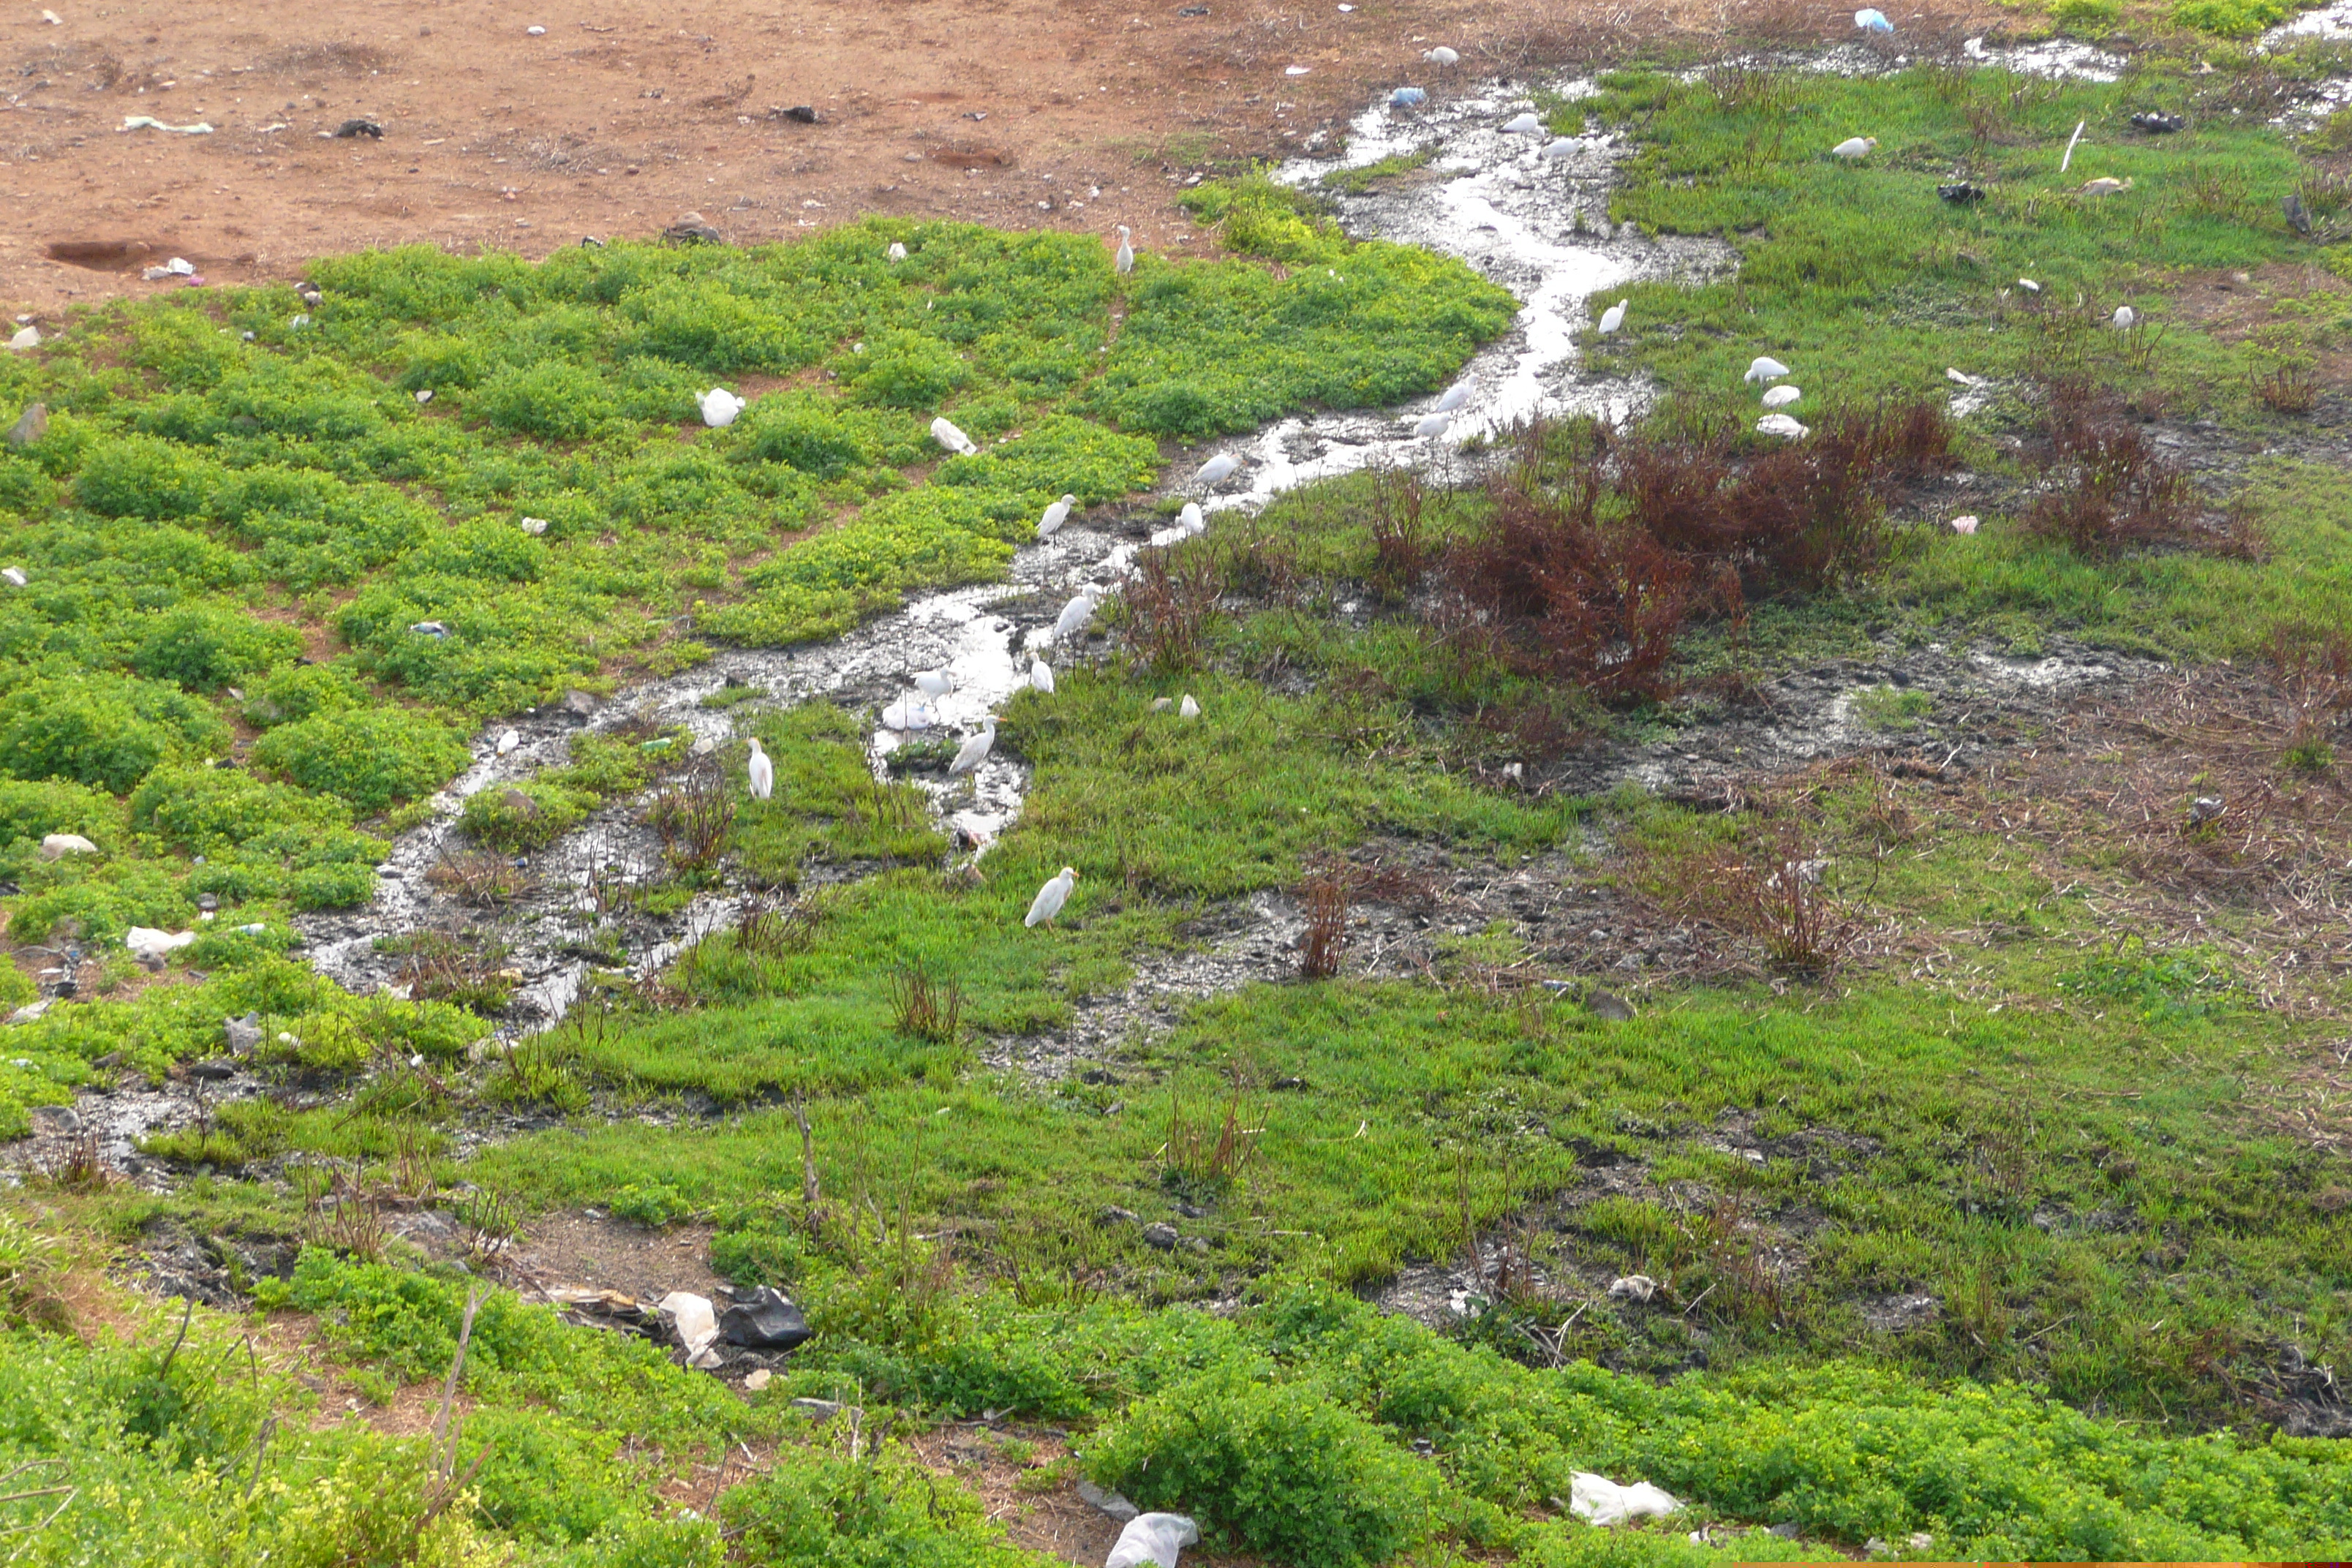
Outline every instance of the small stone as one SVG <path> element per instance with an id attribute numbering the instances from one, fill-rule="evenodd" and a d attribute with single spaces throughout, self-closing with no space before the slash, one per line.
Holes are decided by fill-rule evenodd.
<path id="1" fill-rule="evenodd" d="M 236 1064 L 226 1061 L 214 1060 L 190 1064 L 187 1069 L 191 1077 L 210 1081 L 223 1081 L 234 1076 L 237 1070 Z"/>
<path id="2" fill-rule="evenodd" d="M 1146 1245 L 1160 1250 L 1173 1250 L 1181 1238 L 1175 1226 L 1165 1222 L 1156 1222 L 1144 1227 L 1140 1237 Z"/>
<path id="3" fill-rule="evenodd" d="M 585 717 L 593 715 L 601 706 L 600 700 L 589 693 L 574 689 L 567 690 L 561 705 L 562 711 L 573 716 Z"/>
<path id="4" fill-rule="evenodd" d="M 765 1390 L 772 1379 L 772 1373 L 767 1369 L 756 1369 L 746 1376 L 743 1385 L 747 1392 L 757 1393 Z"/>
<path id="5" fill-rule="evenodd" d="M 10 1014 L 5 1020 L 10 1025 L 31 1023 L 41 1017 L 53 1004 L 53 998 L 43 998 L 19 1007 Z"/>
<path id="6" fill-rule="evenodd" d="M 1135 1224 L 1139 1222 L 1139 1215 L 1125 1208 L 1115 1205 L 1108 1205 L 1098 1212 L 1097 1223 L 1103 1225 L 1124 1224 Z"/>
<path id="7" fill-rule="evenodd" d="M 262 1033 L 257 1012 L 250 1012 L 240 1017 L 230 1017 L 224 1020 L 224 1039 L 227 1049 L 234 1055 L 243 1055 L 254 1049 L 261 1042 Z"/>
<path id="8" fill-rule="evenodd" d="M 58 1136 L 77 1136 L 82 1131 L 79 1114 L 69 1107 L 51 1105 L 33 1108 L 29 1113 L 35 1133 Z"/>
<path id="9" fill-rule="evenodd" d="M 50 834 L 44 837 L 39 850 L 44 860 L 56 860 L 70 854 L 90 854 L 98 852 L 98 847 L 91 841 L 82 836 L 71 834 Z"/>
<path id="10" fill-rule="evenodd" d="M 48 427 L 48 412 L 45 403 L 37 401 L 27 406 L 5 437 L 10 447 L 22 447 L 39 440 L 46 435 Z"/>
<path id="11" fill-rule="evenodd" d="M 1123 1524 L 1138 1517 L 1140 1510 L 1134 1503 L 1117 1491 L 1106 1489 L 1085 1479 L 1079 1479 L 1076 1489 L 1081 1500 L 1116 1521 Z"/>
<path id="12" fill-rule="evenodd" d="M 1628 1002 L 1613 994 L 1595 989 L 1588 997 L 1586 1004 L 1588 1010 L 1599 1017 L 1613 1022 L 1629 1022 L 1635 1017 L 1635 1010 Z"/>
<path id="13" fill-rule="evenodd" d="M 1651 1300 L 1657 1289 L 1657 1281 L 1645 1275 L 1636 1274 L 1614 1279 L 1608 1289 L 1609 1298 L 1615 1300 L 1629 1300 L 1645 1303 Z"/>
<path id="14" fill-rule="evenodd" d="M 840 1414 L 844 1407 L 839 1402 L 810 1397 L 797 1397 L 791 1401 L 791 1408 L 796 1413 L 814 1420 L 828 1420 Z"/>

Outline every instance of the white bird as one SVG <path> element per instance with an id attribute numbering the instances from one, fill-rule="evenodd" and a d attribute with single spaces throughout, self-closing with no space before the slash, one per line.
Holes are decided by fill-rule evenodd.
<path id="1" fill-rule="evenodd" d="M 1188 721 L 1197 719 L 1201 713 L 1201 707 L 1190 693 L 1184 693 L 1177 710 L 1180 719 Z"/>
<path id="2" fill-rule="evenodd" d="M 1563 161 L 1574 155 L 1577 144 L 1573 138 L 1560 137 L 1547 144 L 1541 151 L 1539 157 L 1552 161 Z"/>
<path id="3" fill-rule="evenodd" d="M 885 708 L 880 718 L 884 728 L 902 731 L 913 731 L 929 728 L 935 721 L 935 715 L 927 704 L 902 700 Z"/>
<path id="4" fill-rule="evenodd" d="M 1603 311 L 1598 325 L 1598 334 L 1604 336 L 1614 334 L 1622 326 L 1627 306 L 1627 300 L 1622 300 Z"/>
<path id="5" fill-rule="evenodd" d="M 1436 438 L 1444 436 L 1453 421 L 1453 416 L 1449 413 L 1433 413 L 1423 417 L 1415 424 L 1413 433 L 1416 438 Z"/>
<path id="6" fill-rule="evenodd" d="M 995 737 L 996 718 L 992 714 L 984 717 L 982 731 L 965 740 L 960 748 L 948 771 L 950 778 L 973 773 L 989 755 Z"/>
<path id="7" fill-rule="evenodd" d="M 1050 666 L 1043 658 L 1034 658 L 1029 676 L 1029 683 L 1033 690 L 1042 694 L 1051 695 L 1055 689 L 1054 674 Z"/>
<path id="8" fill-rule="evenodd" d="M 1239 467 L 1239 460 L 1230 453 L 1220 453 L 1202 464 L 1195 477 L 1196 482 L 1208 487 L 1217 486 L 1232 476 Z"/>
<path id="9" fill-rule="evenodd" d="M 699 403 L 702 417 L 707 427 L 722 427 L 731 425 L 746 405 L 744 400 L 722 388 L 713 388 L 700 395 Z"/>
<path id="10" fill-rule="evenodd" d="M 903 243 L 894 241 L 889 247 L 887 252 L 887 259 L 894 263 L 907 259 L 908 252 Z"/>
<path id="11" fill-rule="evenodd" d="M 2021 277 L 2018 280 L 2019 286 L 2030 292 L 2037 294 L 2042 291 L 2042 285 L 2034 279 Z"/>
<path id="12" fill-rule="evenodd" d="M 520 525 L 524 533 L 536 537 L 544 536 L 550 524 L 547 520 L 525 516 L 520 520 Z"/>
<path id="13" fill-rule="evenodd" d="M 1786 414 L 1773 413 L 1760 418 L 1756 427 L 1759 433 L 1791 439 L 1802 438 L 1810 433 L 1808 427 Z"/>
<path id="14" fill-rule="evenodd" d="M 774 781 L 774 772 L 772 760 L 766 755 L 759 741 L 755 738 L 750 742 L 750 758 L 747 765 L 751 793 L 755 799 L 767 800 L 772 797 Z"/>
<path id="15" fill-rule="evenodd" d="M 1833 155 L 1850 160 L 1864 157 L 1878 144 L 1874 137 L 1853 137 L 1839 143 L 1830 150 Z"/>
<path id="16" fill-rule="evenodd" d="M 1987 379 L 1961 372 L 1953 367 L 1948 367 L 1946 374 L 1948 380 L 1954 384 L 1968 388 L 1977 388 L 1988 384 Z"/>
<path id="17" fill-rule="evenodd" d="M 1950 520 L 1950 524 L 1955 532 L 1964 535 L 1973 535 L 1979 531 L 1979 520 L 1976 514 L 1962 514 Z"/>
<path id="18" fill-rule="evenodd" d="M 1135 262 L 1135 255 L 1131 245 L 1130 229 L 1126 226 L 1118 226 L 1118 230 L 1120 237 L 1120 243 L 1115 257 L 1114 266 L 1117 272 L 1122 275 L 1131 274 Z"/>
<path id="19" fill-rule="evenodd" d="M 943 416 L 935 416 L 929 426 L 931 437 L 941 447 L 959 455 L 973 455 L 980 449 L 960 428 Z"/>
<path id="20" fill-rule="evenodd" d="M 1782 408 L 1801 399 L 1801 391 L 1793 384 L 1784 384 L 1769 388 L 1762 395 L 1761 405 L 1768 410 Z"/>
<path id="21" fill-rule="evenodd" d="M 1539 134 L 1544 128 L 1541 120 L 1532 112 L 1522 112 L 1507 122 L 1501 129 L 1505 134 Z"/>
<path id="22" fill-rule="evenodd" d="M 1753 360 L 1743 377 L 1743 383 L 1767 382 L 1790 374 L 1789 367 L 1770 356 L 1760 356 Z"/>
<path id="23" fill-rule="evenodd" d="M 1053 640 L 1058 642 L 1084 627 L 1097 611 L 1097 601 L 1087 593 L 1082 592 L 1068 602 L 1059 615 L 1054 627 Z"/>
<path id="24" fill-rule="evenodd" d="M 1466 376 L 1447 390 L 1431 410 L 1435 413 L 1450 413 L 1465 406 L 1475 390 L 1479 381 L 1475 374 Z"/>
<path id="25" fill-rule="evenodd" d="M 919 673 L 913 677 L 914 685 L 925 695 L 933 699 L 943 698 L 957 689 L 956 679 L 945 668 L 941 668 Z"/>
<path id="26" fill-rule="evenodd" d="M 1205 531 L 1206 526 L 1204 513 L 1197 502 L 1186 501 L 1179 519 L 1180 527 L 1189 535 L 1197 536 Z"/>
<path id="27" fill-rule="evenodd" d="M 2113 325 L 2116 330 L 2126 331 L 2132 328 L 2137 319 L 2133 308 L 2127 305 L 2121 305 L 2115 310 L 2112 320 Z"/>
<path id="28" fill-rule="evenodd" d="M 517 749 L 520 743 L 519 732 L 512 727 L 502 731 L 497 739 L 495 750 L 498 756 L 508 755 Z"/>
<path id="29" fill-rule="evenodd" d="M 1046 508 L 1037 526 L 1037 535 L 1041 540 L 1049 537 L 1060 529 L 1067 519 L 1076 502 L 1075 494 L 1066 494 Z"/>
<path id="30" fill-rule="evenodd" d="M 1442 67 L 1452 67 L 1458 64 L 1461 58 L 1458 52 L 1449 47 L 1440 46 L 1423 52 L 1423 61 Z"/>
<path id="31" fill-rule="evenodd" d="M 1077 875 L 1073 868 L 1065 866 L 1055 877 L 1048 880 L 1041 887 L 1024 918 L 1024 927 L 1034 927 L 1042 922 L 1052 921 L 1064 907 L 1071 892 Z"/>

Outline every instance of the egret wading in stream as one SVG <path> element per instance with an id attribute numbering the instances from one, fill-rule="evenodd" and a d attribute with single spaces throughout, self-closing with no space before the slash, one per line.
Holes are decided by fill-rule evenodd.
<path id="1" fill-rule="evenodd" d="M 1453 415 L 1449 413 L 1433 413 L 1419 419 L 1414 426 L 1413 434 L 1416 438 L 1441 438 L 1446 434 L 1453 421 Z"/>
<path id="2" fill-rule="evenodd" d="M 1072 890 L 1077 875 L 1073 868 L 1065 865 L 1055 878 L 1049 879 L 1040 888 L 1024 918 L 1024 926 L 1032 928 L 1054 919 L 1064 907 Z"/>
<path id="3" fill-rule="evenodd" d="M 1240 468 L 1240 460 L 1231 453 L 1219 453 L 1202 464 L 1194 476 L 1197 483 L 1208 488 L 1214 488 L 1231 477 Z"/>
<path id="4" fill-rule="evenodd" d="M 1504 133 L 1534 135 L 1542 133 L 1544 127 L 1539 118 L 1532 112 L 1522 112 L 1505 123 L 1501 129 Z"/>
<path id="5" fill-rule="evenodd" d="M 1057 644 L 1083 628 L 1095 614 L 1098 604 L 1089 592 L 1082 592 L 1067 603 L 1058 616 L 1053 630 L 1052 640 Z"/>
<path id="6" fill-rule="evenodd" d="M 1135 263 L 1135 255 L 1131 243 L 1130 229 L 1126 226 L 1118 226 L 1118 232 L 1121 239 L 1114 259 L 1115 270 L 1121 275 L 1132 274 Z"/>
<path id="7" fill-rule="evenodd" d="M 1037 537 L 1041 540 L 1051 536 L 1060 529 L 1067 520 L 1077 500 L 1074 494 L 1066 493 L 1056 501 L 1047 506 L 1037 526 Z"/>
<path id="8" fill-rule="evenodd" d="M 1475 391 L 1478 384 L 1478 378 L 1475 374 L 1467 375 L 1449 388 L 1433 407 L 1432 413 L 1452 413 L 1465 406 Z"/>
<path id="9" fill-rule="evenodd" d="M 750 755 L 747 767 L 751 793 L 753 798 L 763 801 L 772 798 L 774 782 L 774 772 L 772 761 L 764 752 L 759 740 L 754 738 L 750 741 Z"/>
<path id="10" fill-rule="evenodd" d="M 1603 311 L 1598 324 L 1598 333 L 1602 336 L 1613 335 L 1623 324 L 1628 300 L 1622 300 Z"/>
<path id="11" fill-rule="evenodd" d="M 964 740 L 948 771 L 950 778 L 971 774 L 991 753 L 995 737 L 997 719 L 992 713 L 985 716 L 982 732 Z"/>
<path id="12" fill-rule="evenodd" d="M 957 689 L 956 679 L 945 668 L 921 672 L 914 675 L 913 681 L 918 689 L 926 696 L 934 699 L 943 698 Z"/>

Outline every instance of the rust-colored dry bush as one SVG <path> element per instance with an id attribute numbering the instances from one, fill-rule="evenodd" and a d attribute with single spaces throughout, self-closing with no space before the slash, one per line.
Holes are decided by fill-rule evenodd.
<path id="1" fill-rule="evenodd" d="M 1349 905 L 1349 889 L 1343 878 L 1325 870 L 1309 878 L 1301 886 L 1301 898 L 1306 912 L 1306 928 L 1302 935 L 1300 971 L 1305 979 L 1327 979 L 1338 975 L 1344 949 Z"/>
<path id="2" fill-rule="evenodd" d="M 2046 382 L 2045 426 L 2052 450 L 2047 484 L 2023 519 L 2027 531 L 2085 555 L 2112 555 L 2126 548 L 2185 542 L 2196 514 L 2195 496 L 2184 474 L 2157 454 L 2138 427 L 2126 421 L 2119 399 L 2085 380 L 2069 376 Z"/>
<path id="3" fill-rule="evenodd" d="M 1198 547 L 1187 550 L 1155 550 L 1143 552 L 1120 600 L 1132 647 L 1153 669 L 1167 673 L 1201 668 L 1205 661 L 1207 625 L 1216 606 L 1225 574 L 1213 551 Z"/>

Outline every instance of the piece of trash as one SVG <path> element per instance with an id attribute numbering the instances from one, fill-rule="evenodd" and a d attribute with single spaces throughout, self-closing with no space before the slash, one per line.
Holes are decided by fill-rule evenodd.
<path id="1" fill-rule="evenodd" d="M 1885 34 L 1894 31 L 1893 26 L 1881 11 L 1874 8 L 1865 8 L 1855 12 L 1854 20 L 1857 29 Z"/>
<path id="2" fill-rule="evenodd" d="M 435 395 L 433 389 L 424 388 L 416 391 L 414 395 L 415 401 L 421 406 L 430 403 L 433 399 Z"/>
<path id="3" fill-rule="evenodd" d="M 722 388 L 714 388 L 701 394 L 698 399 L 701 415 L 706 426 L 716 428 L 730 426 L 747 405 L 743 399 Z"/>
<path id="4" fill-rule="evenodd" d="M 52 10 L 44 8 L 41 13 L 42 19 L 50 26 L 62 26 L 62 18 Z"/>
<path id="5" fill-rule="evenodd" d="M 721 1316 L 719 1327 L 727 1343 L 768 1352 L 789 1352 L 815 1336 L 801 1310 L 787 1296 L 764 1285 L 740 1297 Z"/>
<path id="6" fill-rule="evenodd" d="M 2189 809 L 2189 822 L 2192 826 L 2204 826 L 2219 819 L 2225 813 L 2225 803 L 2221 797 L 2197 797 L 2192 801 Z"/>
<path id="7" fill-rule="evenodd" d="M 2042 291 L 2042 285 L 2036 280 L 2026 278 L 2019 278 L 2018 282 L 2019 287 L 2030 292 L 2037 294 Z"/>
<path id="8" fill-rule="evenodd" d="M 546 26 L 536 25 L 526 26 L 526 36 L 536 37 L 541 37 L 545 35 L 547 31 Z"/>
<path id="9" fill-rule="evenodd" d="M 894 263 L 906 260 L 908 253 L 905 245 L 901 242 L 893 241 L 887 253 L 888 260 Z M 862 352 L 862 342 L 858 345 Z"/>
<path id="10" fill-rule="evenodd" d="M 2061 174 L 2066 173 L 2070 167 L 2072 156 L 2084 133 L 2087 123 L 2087 120 L 2080 120 L 2068 143 L 2062 160 Z"/>
<path id="11" fill-rule="evenodd" d="M 1962 514 L 1950 520 L 1950 525 L 1955 532 L 1963 535 L 1973 535 L 1977 533 L 1981 521 L 1976 514 Z"/>
<path id="12" fill-rule="evenodd" d="M 1596 1474 L 1572 1471 L 1570 1511 L 1595 1526 L 1611 1526 L 1638 1518 L 1668 1516 L 1682 1510 L 1679 1501 L 1662 1489 L 1645 1481 L 1622 1486 Z"/>
<path id="13" fill-rule="evenodd" d="M 1128 1521 L 1106 1560 L 1105 1568 L 1177 1568 L 1181 1549 L 1195 1543 L 1200 1540 L 1198 1526 L 1189 1516 L 1156 1512 L 1139 1515 Z"/>
<path id="14" fill-rule="evenodd" d="M 2129 123 L 2145 133 L 2162 134 L 2177 132 L 2185 128 L 2186 121 L 2183 116 L 2161 111 L 2141 111 L 2129 115 Z"/>
<path id="15" fill-rule="evenodd" d="M 363 118 L 352 118 L 342 122 L 332 133 L 335 139 L 351 139 L 363 136 L 380 141 L 384 133 L 381 123 Z"/>
<path id="16" fill-rule="evenodd" d="M 69 854 L 93 854 L 98 852 L 98 847 L 85 837 L 66 833 L 54 833 L 45 836 L 41 842 L 39 852 L 44 860 L 55 860 Z"/>
<path id="17" fill-rule="evenodd" d="M 123 132 L 150 128 L 167 132 L 182 134 L 212 134 L 215 129 L 205 122 L 184 125 L 173 125 L 150 116 L 133 115 L 127 116 L 121 128 Z"/>
<path id="18" fill-rule="evenodd" d="M 308 312 L 297 314 L 289 321 L 289 329 L 298 330 L 310 326 L 312 319 Z"/>
<path id="19" fill-rule="evenodd" d="M 526 516 L 520 519 L 520 526 L 525 533 L 534 536 L 544 536 L 550 525 L 548 520 Z"/>
<path id="20" fill-rule="evenodd" d="M 1943 201 L 1958 206 L 1984 200 L 1986 193 L 1983 189 L 1969 182 L 1961 181 L 1937 185 L 1937 194 Z"/>
<path id="21" fill-rule="evenodd" d="M 1286 75 L 1291 77 L 1298 77 L 1309 74 L 1310 68 L 1297 66 L 1286 67 Z"/>
<path id="22" fill-rule="evenodd" d="M 19 568 L 11 566 L 0 571 L 0 580 L 4 580 L 12 585 L 20 588 L 27 585 L 26 574 Z"/>
<path id="23" fill-rule="evenodd" d="M 1608 1289 L 1607 1295 L 1613 1300 L 1628 1300 L 1643 1302 L 1648 1302 L 1656 1292 L 1657 1285 L 1654 1279 L 1645 1275 L 1634 1274 L 1615 1279 Z"/>
<path id="24" fill-rule="evenodd" d="M 193 944 L 197 934 L 193 931 L 171 932 L 153 928 L 133 925 L 125 932 L 124 946 L 141 962 L 152 967 L 160 967 L 171 952 Z"/>
<path id="25" fill-rule="evenodd" d="M 37 327 L 28 325 L 19 329 L 8 341 L 7 347 L 15 351 L 21 351 L 37 347 L 42 338 Z"/>
<path id="26" fill-rule="evenodd" d="M 1201 708 L 1191 693 L 1184 693 L 1177 709 L 1180 719 L 1187 721 L 1197 719 L 1201 714 Z"/>
<path id="27" fill-rule="evenodd" d="M 2086 182 L 2081 188 L 2081 195 L 2102 196 L 2132 189 L 2133 182 L 2130 178 L 2119 179 L 2109 176 L 2100 176 Z"/>
<path id="28" fill-rule="evenodd" d="M 171 274 L 181 276 L 194 275 L 194 264 L 183 258 L 174 256 L 164 266 L 165 271 Z"/>
<path id="29" fill-rule="evenodd" d="M 1425 89 L 1414 87 L 1402 87 L 1393 90 L 1389 100 L 1391 107 L 1400 108 L 1410 108 L 1421 106 L 1426 100 Z"/>
<path id="30" fill-rule="evenodd" d="M 941 447 L 959 455 L 976 455 L 979 449 L 965 433 L 943 416 L 935 416 L 929 426 L 931 437 Z"/>
<path id="31" fill-rule="evenodd" d="M 410 624 L 406 628 L 409 632 L 438 639 L 447 637 L 450 634 L 446 625 L 436 620 L 426 620 Z"/>
<path id="32" fill-rule="evenodd" d="M 672 1291 L 656 1303 L 659 1311 L 668 1320 L 690 1367 L 706 1370 L 719 1364 L 719 1358 L 711 1348 L 719 1337 L 719 1325 L 709 1299 L 688 1292 Z"/>
<path id="33" fill-rule="evenodd" d="M 1989 384 L 1988 379 L 1969 374 L 1959 371 L 1956 368 L 1948 367 L 1946 373 L 1948 379 L 1954 384 L 1965 387 L 1975 388 Z"/>
<path id="34" fill-rule="evenodd" d="M 1210 15 L 1210 8 L 1206 5 L 1189 5 L 1177 8 L 1176 14 L 1180 16 L 1198 16 Z"/>

